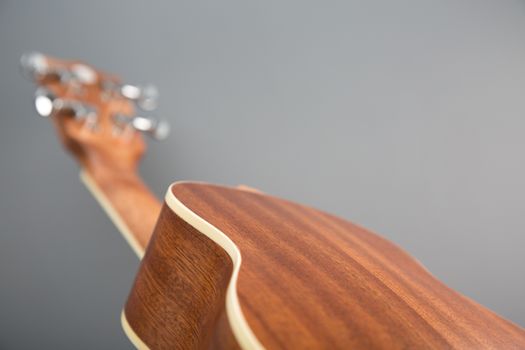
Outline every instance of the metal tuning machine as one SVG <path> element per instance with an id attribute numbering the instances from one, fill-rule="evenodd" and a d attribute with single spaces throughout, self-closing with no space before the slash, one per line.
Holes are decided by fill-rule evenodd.
<path id="1" fill-rule="evenodd" d="M 45 87 L 37 88 L 34 98 L 34 102 L 37 113 L 43 117 L 49 117 L 58 112 L 72 115 L 76 118 L 83 120 L 86 126 L 95 129 L 97 125 L 98 111 L 103 111 L 109 102 L 126 99 L 133 103 L 140 110 L 150 112 L 157 108 L 159 92 L 155 85 L 136 85 L 120 83 L 117 78 L 101 73 L 85 64 L 51 58 L 38 52 L 23 54 L 20 60 L 20 67 L 23 75 L 30 80 L 40 85 L 51 85 L 64 87 L 66 89 L 50 89 Z M 111 117 L 117 133 L 129 128 L 133 128 L 146 134 L 157 140 L 163 140 L 169 135 L 170 129 L 169 125 L 166 121 L 144 116 L 130 116 L 118 114 L 107 117 Z M 61 90 L 66 90 L 67 93 L 59 94 Z"/>
<path id="2" fill-rule="evenodd" d="M 98 76 L 97 72 L 87 65 L 79 63 L 74 63 L 68 69 L 60 65 L 52 65 L 44 54 L 36 52 L 23 54 L 20 60 L 20 67 L 23 75 L 31 81 L 36 81 L 43 80 L 48 78 L 58 80 L 64 83 L 72 83 L 85 85 L 94 84 L 97 80 Z"/>
<path id="3" fill-rule="evenodd" d="M 48 89 L 41 87 L 35 91 L 34 101 L 35 107 L 38 114 L 43 117 L 50 117 L 53 113 L 58 112 L 67 113 L 72 115 L 76 118 L 85 120 L 92 128 L 95 124 L 97 119 L 97 110 L 77 101 L 65 100 L 57 97 Z"/>
<path id="4" fill-rule="evenodd" d="M 116 126 L 121 130 L 127 127 L 131 127 L 148 135 L 157 140 L 163 140 L 169 136 L 170 130 L 170 125 L 166 121 L 154 119 L 154 118 L 139 116 L 134 116 L 132 117 L 120 114 L 113 115 L 113 120 Z"/>
<path id="5" fill-rule="evenodd" d="M 120 87 L 120 94 L 124 97 L 130 100 L 135 102 L 138 107 L 144 111 L 151 111 L 156 109 L 158 105 L 159 92 L 156 86 L 150 84 L 142 86 L 138 85 L 126 84 L 122 84 Z"/>
<path id="6" fill-rule="evenodd" d="M 145 133 L 157 140 L 162 140 L 168 137 L 170 130 L 170 126 L 168 122 L 164 120 L 158 120 L 152 117 L 137 116 L 131 117 L 120 115 L 115 115 L 114 118 L 115 123 L 122 125 L 127 125 Z M 141 85 L 123 84 L 119 86 L 119 93 L 124 97 L 135 103 L 137 107 L 144 111 L 150 112 L 156 109 L 158 105 L 159 92 L 156 86 L 150 84 L 146 85 Z"/>
<path id="7" fill-rule="evenodd" d="M 48 64 L 47 59 L 43 54 L 36 52 L 30 52 L 22 55 L 20 59 L 20 69 L 23 75 L 28 79 L 33 81 L 38 79 L 50 73 L 51 73 L 50 68 Z"/>

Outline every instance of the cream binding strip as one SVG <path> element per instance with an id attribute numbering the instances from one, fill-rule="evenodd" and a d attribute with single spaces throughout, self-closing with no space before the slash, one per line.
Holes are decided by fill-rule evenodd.
<path id="1" fill-rule="evenodd" d="M 197 215 L 176 198 L 172 191 L 172 187 L 183 182 L 177 182 L 170 186 L 165 197 L 165 201 L 169 208 L 178 216 L 200 232 L 208 237 L 226 251 L 232 260 L 233 266 L 233 272 L 227 288 L 226 297 L 226 311 L 230 327 L 238 343 L 242 349 L 249 350 L 264 350 L 264 348 L 258 340 L 249 326 L 241 310 L 237 293 L 237 281 L 242 259 L 238 247 L 221 231 Z M 122 311 L 121 320 L 124 331 L 132 343 L 139 349 L 148 349 L 148 347 L 132 329 L 127 320 L 124 312 Z"/>
<path id="2" fill-rule="evenodd" d="M 217 244 L 227 252 L 231 259 L 233 264 L 233 272 L 227 288 L 226 297 L 226 311 L 230 326 L 235 337 L 238 343 L 242 349 L 251 350 L 263 350 L 264 348 L 258 340 L 249 326 L 241 310 L 237 293 L 237 284 L 238 276 L 242 260 L 240 252 L 238 248 L 231 239 L 218 229 L 197 215 L 176 198 L 171 189 L 171 187 L 184 182 L 178 182 L 171 185 L 166 194 L 165 201 L 168 206 L 177 215 L 200 232 L 205 235 Z M 140 246 L 129 228 L 91 177 L 83 169 L 80 173 L 80 179 L 96 199 L 139 258 L 143 257 L 144 251 Z M 123 311 L 121 315 L 121 321 L 123 329 L 130 340 L 138 349 L 148 349 L 147 345 L 138 337 L 129 324 Z"/>
<path id="3" fill-rule="evenodd" d="M 124 331 L 126 335 L 130 341 L 136 348 L 142 350 L 146 350 L 150 348 L 138 337 L 129 324 L 126 318 L 124 310 L 121 313 L 121 324 Z"/>
<path id="4" fill-rule="evenodd" d="M 128 227 L 102 191 L 91 177 L 85 170 L 81 170 L 79 176 L 81 180 L 100 205 L 131 247 L 140 259 L 144 256 L 144 251 Z"/>
<path id="5" fill-rule="evenodd" d="M 233 272 L 226 291 L 226 313 L 233 333 L 238 343 L 242 349 L 259 350 L 265 349 L 258 340 L 248 324 L 243 314 L 239 303 L 237 291 L 237 282 L 242 260 L 240 251 L 233 241 L 225 234 L 192 211 L 181 202 L 172 192 L 172 187 L 185 182 L 176 182 L 170 186 L 165 197 L 166 204 L 171 208 L 173 212 L 185 221 L 217 244 L 227 252 L 231 259 L 233 264 Z"/>

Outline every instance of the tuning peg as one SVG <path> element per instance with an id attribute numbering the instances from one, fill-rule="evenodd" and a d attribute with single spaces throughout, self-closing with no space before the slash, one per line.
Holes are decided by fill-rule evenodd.
<path id="1" fill-rule="evenodd" d="M 45 88 L 38 88 L 35 93 L 35 107 L 39 115 L 43 117 L 48 117 L 52 115 L 52 113 L 58 111 L 70 113 L 76 118 L 86 119 L 91 125 L 96 119 L 96 110 L 93 108 L 76 101 L 66 100 L 58 98 L 49 90 Z"/>
<path id="2" fill-rule="evenodd" d="M 63 82 L 70 82 L 70 81 L 81 84 L 92 84 L 96 82 L 97 74 L 95 70 L 88 66 L 80 63 L 72 64 L 69 69 L 59 66 L 51 66 L 48 61 L 45 55 L 37 52 L 22 54 L 20 61 L 20 67 L 23 74 L 25 76 L 30 80 L 38 80 L 53 75 Z"/>
<path id="3" fill-rule="evenodd" d="M 70 79 L 71 79 L 81 84 L 92 84 L 96 82 L 98 75 L 96 71 L 90 67 L 84 64 L 77 63 L 72 65 L 69 71 Z"/>
<path id="4" fill-rule="evenodd" d="M 36 52 L 32 52 L 23 54 L 20 59 L 20 66 L 21 70 L 25 77 L 31 80 L 35 80 L 49 72 L 49 66 L 46 58 L 43 54 Z"/>
<path id="5" fill-rule="evenodd" d="M 159 92 L 156 86 L 150 84 L 148 85 L 140 86 L 128 84 L 123 84 L 120 88 L 120 93 L 125 97 L 136 102 L 136 103 L 142 110 L 147 111 L 151 111 L 157 108 Z"/>
<path id="6" fill-rule="evenodd" d="M 20 67 L 23 75 L 28 79 L 34 81 L 42 79 L 48 77 L 53 76 L 58 79 L 62 81 L 66 81 L 70 79 L 72 75 L 69 71 L 61 67 L 54 67 L 50 65 L 47 58 L 44 54 L 37 52 L 30 52 L 22 55 L 20 59 Z"/>
<path id="7" fill-rule="evenodd" d="M 121 127 L 130 126 L 137 130 L 145 133 L 157 140 L 164 140 L 169 135 L 170 131 L 170 126 L 168 122 L 164 120 L 158 120 L 153 118 L 140 116 L 130 117 L 125 115 L 117 114 L 113 117 L 116 124 Z"/>

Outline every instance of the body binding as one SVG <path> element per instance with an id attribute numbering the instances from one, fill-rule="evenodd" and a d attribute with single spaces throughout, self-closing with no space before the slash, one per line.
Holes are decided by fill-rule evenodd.
<path id="1" fill-rule="evenodd" d="M 449 288 L 435 278 L 421 265 L 398 247 L 377 235 L 354 224 L 321 211 L 263 194 L 207 184 L 183 182 L 171 186 L 154 233 L 142 262 L 123 314 L 123 321 L 128 334 L 137 346 L 155 349 L 259 349 L 327 349 L 494 348 L 525 348 L 525 331 L 517 326 Z"/>

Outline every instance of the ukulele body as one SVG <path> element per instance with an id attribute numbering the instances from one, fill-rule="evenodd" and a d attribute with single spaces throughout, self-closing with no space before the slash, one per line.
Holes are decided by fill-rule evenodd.
<path id="1" fill-rule="evenodd" d="M 166 194 L 164 206 L 122 315 L 124 329 L 134 344 L 140 348 L 165 349 L 391 349 L 453 348 L 472 349 L 493 348 L 502 349 L 525 348 L 525 331 L 517 326 L 449 288 L 435 278 L 421 265 L 398 247 L 377 235 L 349 222 L 318 210 L 263 194 L 207 184 L 183 182 L 172 185 Z"/>

